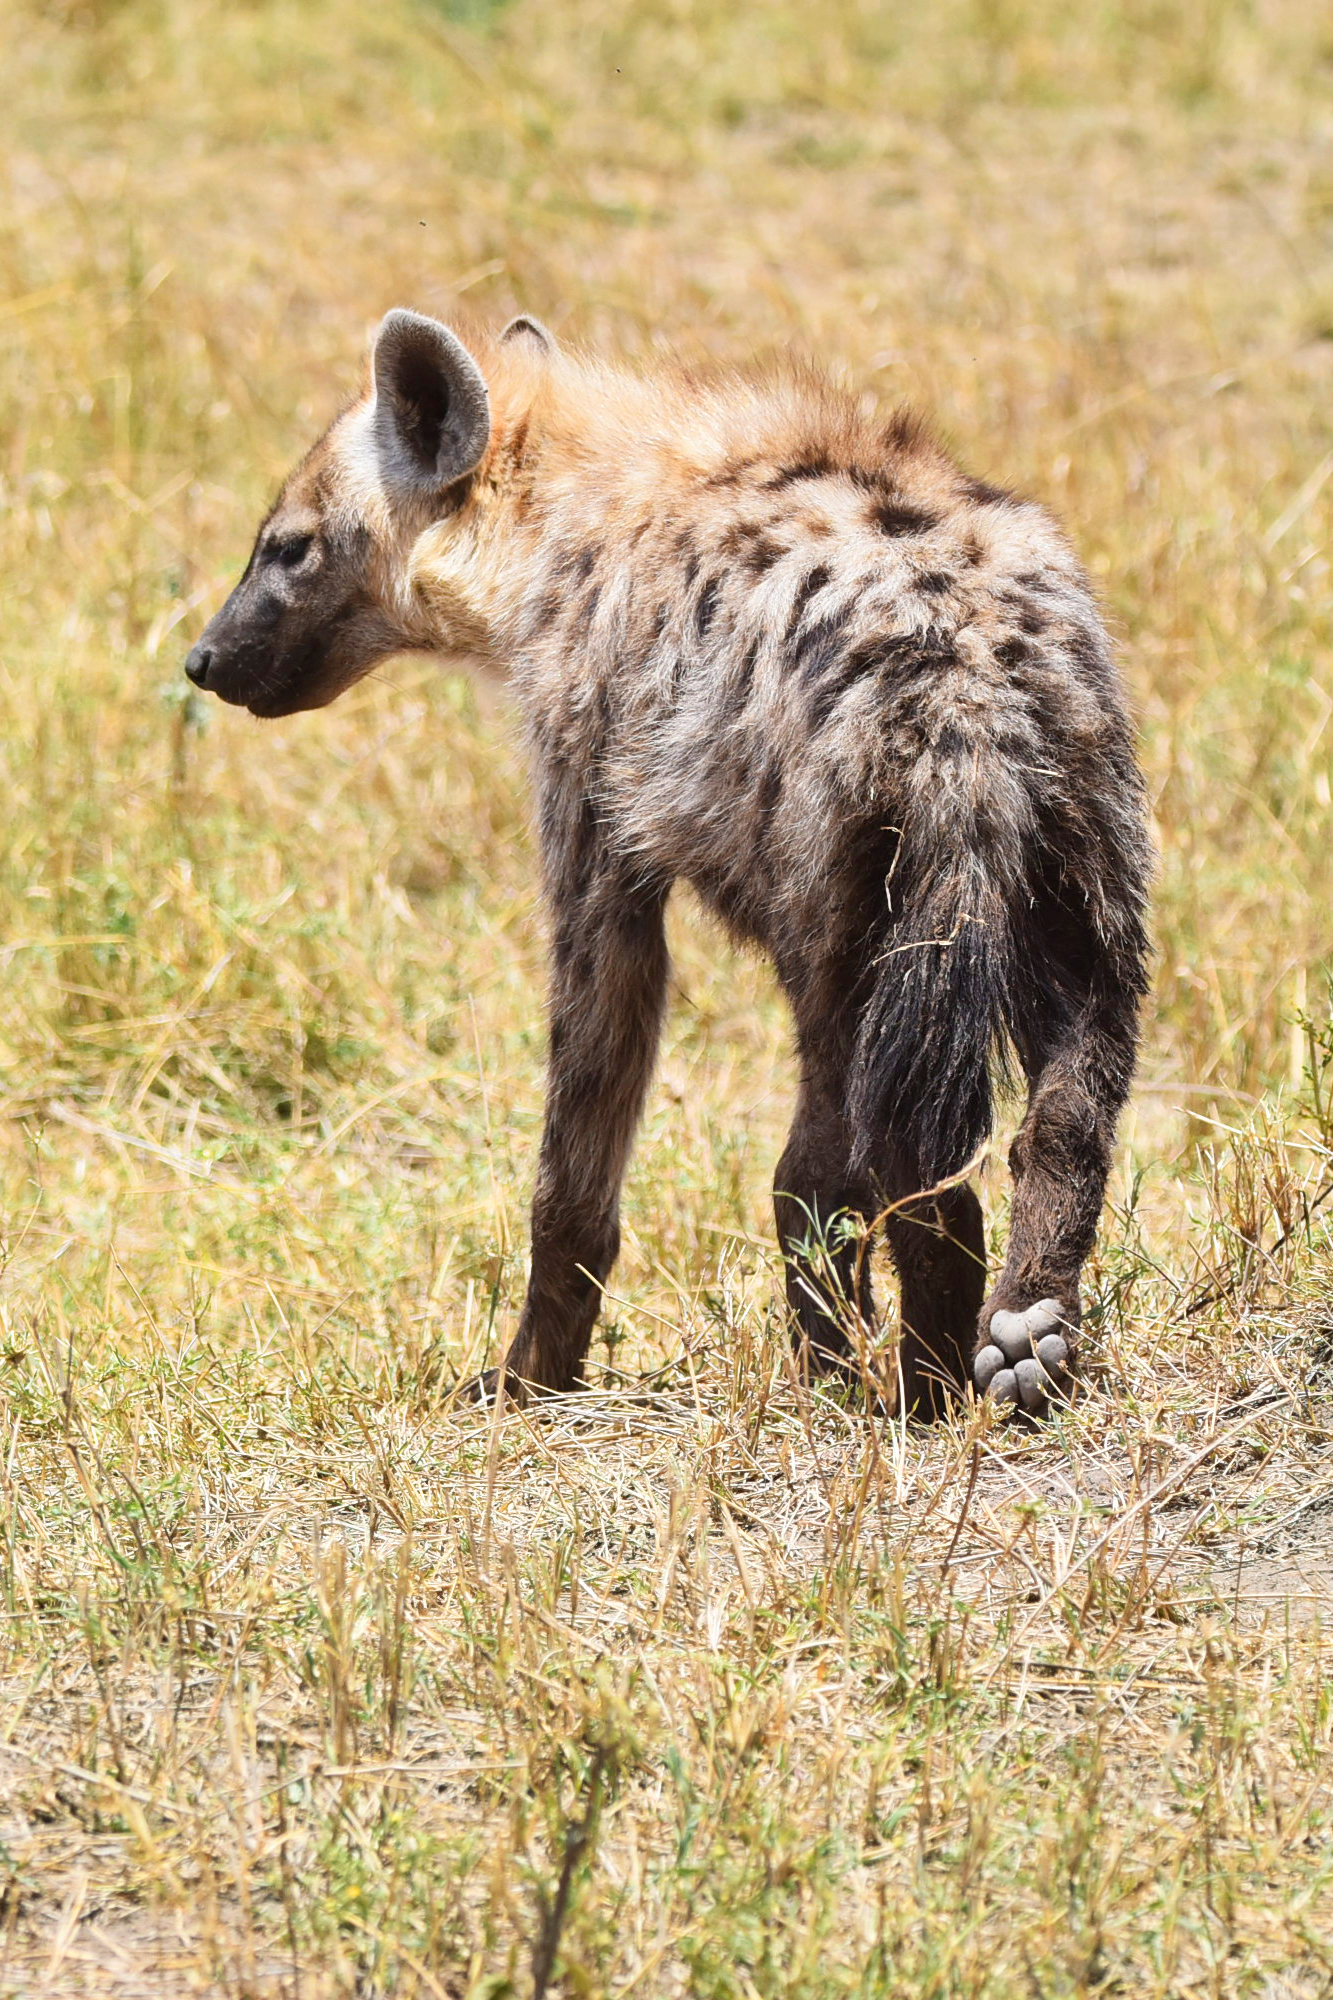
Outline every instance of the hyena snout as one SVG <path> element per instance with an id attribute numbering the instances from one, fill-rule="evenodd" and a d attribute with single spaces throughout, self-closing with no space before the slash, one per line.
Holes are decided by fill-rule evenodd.
<path id="1" fill-rule="evenodd" d="M 193 685 L 206 691 L 209 686 L 209 672 L 213 657 L 211 649 L 200 642 L 193 647 L 187 657 L 184 669 L 186 675 Z"/>
<path id="2" fill-rule="evenodd" d="M 240 638 L 218 630 L 219 620 L 214 621 L 188 654 L 184 669 L 187 679 L 197 688 L 212 694 L 231 705 L 250 707 L 256 712 L 267 709 L 275 696 L 284 691 L 291 677 L 280 652 L 272 646 L 270 635 L 265 634 L 255 638 L 243 633 Z"/>
<path id="3" fill-rule="evenodd" d="M 290 627 L 295 623 L 289 609 L 263 588 L 262 581 L 247 577 L 215 615 L 187 656 L 184 671 L 190 683 L 232 705 L 247 706 L 286 689 L 294 679 L 292 654 L 308 653 L 308 646 L 293 646 Z"/>
<path id="4" fill-rule="evenodd" d="M 187 678 L 196 687 L 261 717 L 271 718 L 323 706 L 402 645 L 402 637 L 355 578 L 340 578 L 329 563 L 315 571 L 309 578 L 258 574 L 247 577 L 210 623 L 184 662 Z"/>

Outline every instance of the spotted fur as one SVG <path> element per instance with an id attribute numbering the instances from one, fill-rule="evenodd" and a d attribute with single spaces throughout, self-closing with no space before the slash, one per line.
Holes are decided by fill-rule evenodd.
<path id="1" fill-rule="evenodd" d="M 1145 962 L 1145 803 L 1120 681 L 1089 586 L 1065 539 L 1042 508 L 967 475 L 909 415 L 878 421 L 815 374 L 760 380 L 624 373 L 559 350 L 535 321 L 465 346 L 433 322 L 394 313 L 380 335 L 366 389 L 287 482 L 241 583 L 190 658 L 192 678 L 265 715 L 322 703 L 392 650 L 466 653 L 508 682 L 527 733 L 551 939 L 550 1072 L 526 1300 L 508 1380 L 561 1390 L 577 1383 L 617 1244 L 619 1187 L 654 1060 L 668 970 L 662 916 L 672 882 L 685 879 L 738 939 L 770 956 L 793 1010 L 801 1068 L 800 1101 L 775 1186 L 794 1332 L 810 1365 L 847 1368 L 874 1315 L 862 1258 L 835 1218 L 881 1214 L 902 1282 L 900 1376 L 908 1406 L 928 1414 L 964 1381 L 995 1313 L 1055 1300 L 1071 1344 L 1119 1113 L 1131 1081 Z M 1029 1108 L 1012 1155 L 1016 1181 L 1008 1258 L 988 1300 L 979 1204 L 956 1176 L 990 1129 L 992 1068 L 1009 1053 L 1027 1081 Z"/>

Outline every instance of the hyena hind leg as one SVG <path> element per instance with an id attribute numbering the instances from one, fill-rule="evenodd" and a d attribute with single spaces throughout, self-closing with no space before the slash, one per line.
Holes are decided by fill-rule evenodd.
<path id="1" fill-rule="evenodd" d="M 1126 1096 L 1133 1063 L 1137 1001 L 1132 992 L 1090 1004 L 1070 1029 L 1037 1061 L 1024 1061 L 1029 1075 L 1029 1108 L 1009 1156 L 1015 1184 L 1005 1265 L 981 1312 L 972 1375 L 978 1391 L 1041 1417 L 1054 1397 L 1068 1388 L 1074 1374 L 1081 1317 L 1080 1273 L 1094 1242 L 1112 1158 L 1116 1122 Z"/>
<path id="2" fill-rule="evenodd" d="M 925 1420 L 937 1420 L 963 1394 L 986 1284 L 985 1233 L 981 1202 L 969 1186 L 951 1187 L 913 1201 L 900 1198 L 886 1218 L 886 1235 L 900 1283 L 901 1340 L 898 1363 L 904 1404 L 909 1414 Z M 910 1194 L 921 1188 L 923 1177 L 900 1155 L 892 1183 Z"/>
<path id="3" fill-rule="evenodd" d="M 793 1124 L 775 1179 L 775 1215 L 786 1268 L 786 1290 L 794 1348 L 803 1372 L 863 1382 L 863 1357 L 879 1338 L 865 1230 L 887 1209 L 884 1228 L 901 1287 L 901 1338 L 897 1359 L 903 1404 L 911 1416 L 936 1419 L 962 1391 L 985 1289 L 984 1231 L 980 1204 L 970 1188 L 952 1188 L 927 1199 L 911 1200 L 923 1184 L 907 1147 L 892 1140 L 885 1142 L 873 1177 L 852 1171 L 852 1138 L 838 1089 L 807 1064 Z"/>

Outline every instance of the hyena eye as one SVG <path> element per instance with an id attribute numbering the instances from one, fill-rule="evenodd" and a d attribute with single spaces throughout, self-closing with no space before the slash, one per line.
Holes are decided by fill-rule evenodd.
<path id="1" fill-rule="evenodd" d="M 309 553 L 313 545 L 313 536 L 307 534 L 290 537 L 277 543 L 271 552 L 272 559 L 277 561 L 283 568 L 292 569 L 298 567 Z"/>

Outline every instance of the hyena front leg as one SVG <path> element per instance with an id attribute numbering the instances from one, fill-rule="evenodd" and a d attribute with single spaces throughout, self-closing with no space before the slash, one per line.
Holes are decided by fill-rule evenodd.
<path id="1" fill-rule="evenodd" d="M 555 912 L 551 984 L 549 1064 L 546 1111 L 532 1214 L 531 1273 L 519 1328 L 504 1362 L 504 1380 L 509 1391 L 565 1391 L 579 1386 L 604 1283 L 619 1248 L 619 1197 L 623 1174 L 655 1059 L 669 971 L 663 924 L 665 892 L 602 877 L 590 890 L 561 900 Z"/>
<path id="2" fill-rule="evenodd" d="M 1095 1238 L 1111 1162 L 1116 1121 L 1127 1095 L 1133 1063 L 1137 1001 L 1132 992 L 1091 1001 L 1074 1025 L 1042 1052 L 1023 1052 L 1030 1085 L 1027 1113 L 1009 1156 L 1015 1180 L 1008 1250 L 1004 1268 L 981 1313 L 972 1373 L 978 1390 L 1037 1415 L 1045 1414 L 1052 1395 L 1067 1387 L 1074 1370 L 1081 1317 L 1080 1274 Z"/>

